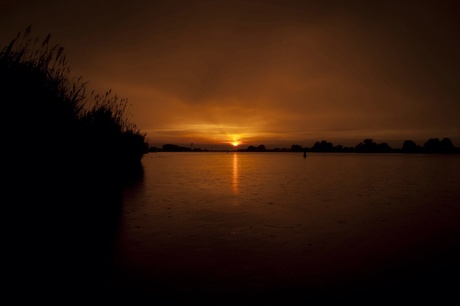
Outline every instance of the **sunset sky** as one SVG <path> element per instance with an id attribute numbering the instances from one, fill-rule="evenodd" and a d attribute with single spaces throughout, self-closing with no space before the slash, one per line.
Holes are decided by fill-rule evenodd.
<path id="1" fill-rule="evenodd" d="M 131 119 L 148 137 L 149 143 L 154 146 L 170 143 L 204 148 L 229 147 L 233 141 L 241 147 L 263 144 L 267 147 L 289 147 L 293 144 L 312 146 L 314 141 L 323 140 L 352 147 L 367 137 L 400 148 L 404 139 L 411 139 L 421 145 L 429 138 L 450 137 L 455 146 L 460 146 L 460 1 L 297 1 L 291 0 L 275 1 L 149 1 L 145 0 L 115 1 L 82 0 L 76 1 L 38 1 L 0 0 L 0 42 L 2 47 L 31 24 L 33 35 L 44 38 L 48 33 L 52 33 L 52 43 L 64 46 L 72 76 L 83 76 L 89 91 L 104 92 L 108 89 L 130 102 Z"/>

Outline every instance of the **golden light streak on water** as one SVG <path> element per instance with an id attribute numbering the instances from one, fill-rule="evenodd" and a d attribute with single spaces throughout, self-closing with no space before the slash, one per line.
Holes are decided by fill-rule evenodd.
<path id="1" fill-rule="evenodd" d="M 232 179 L 233 193 L 236 194 L 238 193 L 238 184 L 239 180 L 238 175 L 238 155 L 237 153 L 233 153 L 233 166 Z"/>

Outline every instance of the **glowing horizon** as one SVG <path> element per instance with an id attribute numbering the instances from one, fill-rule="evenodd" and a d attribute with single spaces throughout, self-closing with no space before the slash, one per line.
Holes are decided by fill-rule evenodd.
<path id="1" fill-rule="evenodd" d="M 246 130 L 252 132 L 242 132 L 236 133 L 234 128 L 231 133 L 226 133 L 223 125 L 201 124 L 194 125 L 180 126 L 176 129 L 155 130 L 141 131 L 146 133 L 148 142 L 152 146 L 160 146 L 164 144 L 168 144 L 185 145 L 193 143 L 195 147 L 210 148 L 244 148 L 253 145 L 257 146 L 262 144 L 269 148 L 287 148 L 295 144 L 307 147 L 312 146 L 315 142 L 325 140 L 334 144 L 353 147 L 367 138 L 372 139 L 377 142 L 385 142 L 394 148 L 401 148 L 404 140 L 412 140 L 421 145 L 430 138 L 437 138 L 441 139 L 445 137 L 450 138 L 456 147 L 460 144 L 459 139 L 455 137 L 450 137 L 443 134 L 439 131 L 430 134 L 423 131 L 407 131 L 403 133 L 391 130 L 382 132 L 378 131 L 373 131 L 367 132 L 363 131 L 339 132 L 323 132 L 317 131 L 292 133 L 279 133 L 259 132 L 255 129 L 246 128 Z"/>

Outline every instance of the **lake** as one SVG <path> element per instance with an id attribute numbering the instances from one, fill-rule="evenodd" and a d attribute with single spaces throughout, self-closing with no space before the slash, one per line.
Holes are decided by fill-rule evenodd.
<path id="1" fill-rule="evenodd" d="M 144 177 L 124 191 L 122 216 L 109 284 L 118 291 L 137 296 L 147 296 L 165 302 L 180 298 L 185 304 L 193 298 L 214 299 L 216 306 L 250 296 L 263 304 L 302 303 L 306 301 L 358 299 L 378 301 L 387 301 L 397 297 L 411 300 L 432 298 L 438 301 L 458 288 L 458 281 L 448 280 L 451 276 L 457 279 L 460 229 L 460 155 L 430 155 L 327 153 L 309 153 L 306 159 L 299 153 L 211 152 L 176 153 L 155 152 L 143 156 Z"/>

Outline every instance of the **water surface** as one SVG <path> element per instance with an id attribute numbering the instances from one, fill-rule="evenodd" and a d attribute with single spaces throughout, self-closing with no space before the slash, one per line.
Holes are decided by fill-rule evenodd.
<path id="1" fill-rule="evenodd" d="M 456 155 L 346 154 L 310 153 L 306 159 L 299 153 L 254 153 L 230 152 L 164 153 L 148 153 L 143 159 L 145 178 L 125 191 L 123 212 L 115 262 L 117 267 L 111 280 L 118 289 L 139 294 L 148 293 L 155 297 L 176 296 L 237 296 L 247 295 L 288 298 L 302 292 L 303 298 L 361 296 L 368 292 L 374 295 L 383 292 L 409 296 L 424 289 L 433 290 L 434 277 L 445 277 L 447 272 L 457 268 L 451 257 L 457 252 L 460 229 L 460 157 Z M 435 289 L 447 295 L 452 289 L 449 282 Z"/>

